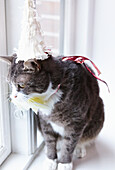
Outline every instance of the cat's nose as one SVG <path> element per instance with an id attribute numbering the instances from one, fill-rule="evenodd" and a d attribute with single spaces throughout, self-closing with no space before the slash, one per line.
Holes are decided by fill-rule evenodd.
<path id="1" fill-rule="evenodd" d="M 17 95 L 15 95 L 14 98 L 17 98 Z"/>

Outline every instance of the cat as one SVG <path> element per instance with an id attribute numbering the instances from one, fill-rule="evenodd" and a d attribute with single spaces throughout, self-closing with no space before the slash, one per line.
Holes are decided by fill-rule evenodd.
<path id="1" fill-rule="evenodd" d="M 42 102 L 40 102 L 48 107 L 44 108 L 41 104 L 38 108 L 38 125 L 41 132 L 44 138 L 45 143 L 47 150 L 47 159 L 48 165 L 45 166 L 45 170 L 72 170 L 73 166 L 72 159 L 74 153 L 76 152 L 78 158 L 80 158 L 86 155 L 85 145 L 89 143 L 94 140 L 101 130 L 103 126 L 104 122 L 104 105 L 102 100 L 99 95 L 99 88 L 98 83 L 96 79 L 82 64 L 76 63 L 72 61 L 62 61 L 62 57 L 53 57 L 49 54 L 49 58 L 44 60 L 31 59 L 25 62 L 20 60 L 17 64 L 16 61 L 16 56 L 10 57 L 6 57 L 5 60 L 11 63 L 8 78 L 9 83 L 11 84 L 13 89 L 12 92 L 11 97 L 14 102 L 20 98 L 22 103 L 25 102 L 23 98 L 29 98 L 29 96 L 38 96 L 42 98 Z M 58 139 L 61 139 L 61 151 L 60 158 L 58 158 L 57 149 L 57 143 Z M 32 108 L 28 102 L 27 104 L 27 109 Z"/>

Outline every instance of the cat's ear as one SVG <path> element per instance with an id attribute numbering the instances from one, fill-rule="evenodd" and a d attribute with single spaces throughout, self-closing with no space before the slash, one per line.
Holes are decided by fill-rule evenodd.
<path id="1" fill-rule="evenodd" d="M 24 70 L 28 70 L 32 71 L 36 72 L 34 71 L 39 71 L 41 67 L 37 60 L 35 59 L 30 59 L 24 62 Z"/>
<path id="2" fill-rule="evenodd" d="M 11 56 L 0 56 L 0 60 L 4 62 L 5 62 L 10 65 L 13 61 L 14 59 L 15 57 L 16 59 L 16 54 L 15 54 Z"/>

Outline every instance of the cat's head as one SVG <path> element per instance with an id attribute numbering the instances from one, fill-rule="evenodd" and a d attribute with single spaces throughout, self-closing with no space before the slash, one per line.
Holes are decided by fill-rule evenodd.
<path id="1" fill-rule="evenodd" d="M 60 64 L 60 61 L 51 56 L 49 56 L 49 58 L 44 60 L 30 59 L 26 61 L 20 61 L 16 62 L 16 55 L 9 57 L 0 57 L 0 59 L 1 59 L 7 62 L 10 66 L 9 70 L 8 79 L 9 84 L 11 84 L 12 88 L 12 92 L 10 96 L 12 102 L 19 107 L 19 108 L 29 110 L 27 109 L 32 108 L 37 114 L 38 107 L 44 109 L 42 108 L 48 109 L 48 105 L 57 101 L 59 101 L 60 98 L 62 93 L 59 89 L 58 94 L 56 93 L 60 83 L 61 78 L 63 74 L 62 69 L 63 68 Z M 55 95 L 53 100 L 52 95 Z M 51 100 L 52 98 L 53 102 Z M 47 105 L 46 103 L 47 100 Z"/>
<path id="2" fill-rule="evenodd" d="M 1 58 L 7 62 L 10 66 L 8 77 L 8 81 L 13 87 L 18 92 L 23 93 L 27 95 L 33 93 L 42 93 L 46 91 L 49 85 L 49 77 L 48 73 L 43 67 L 43 62 L 39 60 L 34 59 L 30 59 L 26 61 L 20 61 L 16 62 L 16 55 L 14 55 L 10 57 L 0 57 Z"/>

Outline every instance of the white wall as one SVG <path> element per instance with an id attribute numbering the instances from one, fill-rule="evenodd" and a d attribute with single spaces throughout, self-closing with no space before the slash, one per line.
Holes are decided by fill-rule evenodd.
<path id="1" fill-rule="evenodd" d="M 115 92 L 114 88 L 115 84 L 115 75 L 114 77 L 115 69 L 115 30 L 115 18 L 114 20 L 115 14 L 115 1 L 113 0 L 95 0 L 95 12 L 94 25 L 93 44 L 93 49 L 92 54 L 96 62 L 99 66 L 102 71 L 103 75 L 104 75 L 105 79 L 107 79 L 109 86 L 110 86 L 111 94 L 114 93 L 115 96 Z"/>
<path id="2" fill-rule="evenodd" d="M 110 90 L 110 95 L 107 91 L 107 90 L 106 86 L 102 83 L 100 83 L 101 91 L 101 95 L 103 98 L 105 105 L 105 128 L 103 131 L 104 136 L 106 136 L 106 140 L 107 140 L 109 145 L 113 146 L 113 150 L 115 154 L 115 149 L 113 143 L 115 143 L 115 135 L 112 134 L 115 128 L 115 111 L 114 107 L 115 103 L 115 1 L 113 0 L 95 0 L 95 11 L 94 26 L 93 43 L 93 47 L 92 54 L 95 62 L 99 67 L 102 73 L 102 78 L 108 83 Z"/>

